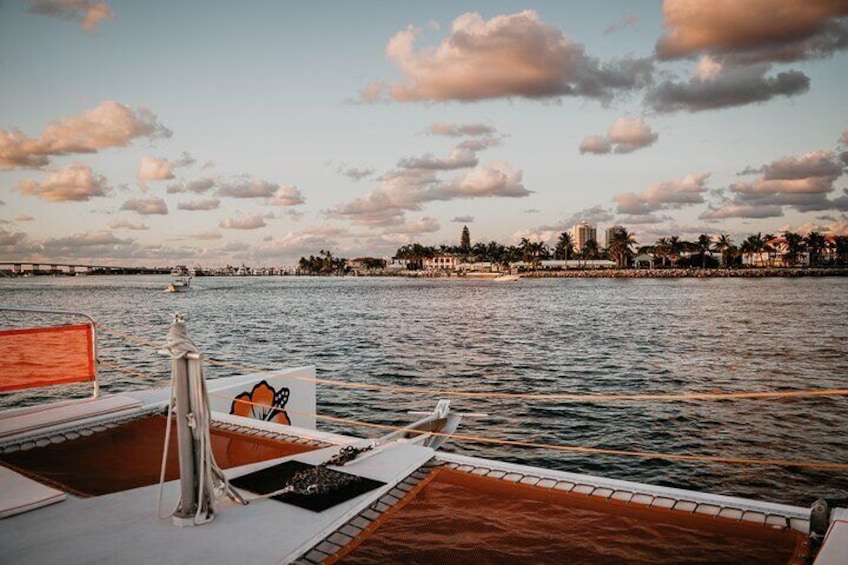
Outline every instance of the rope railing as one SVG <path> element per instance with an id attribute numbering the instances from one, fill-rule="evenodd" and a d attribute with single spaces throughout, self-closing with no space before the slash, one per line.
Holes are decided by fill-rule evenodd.
<path id="1" fill-rule="evenodd" d="M 848 388 L 814 389 L 769 391 L 715 392 L 697 392 L 674 394 L 635 394 L 631 393 L 615 394 L 534 393 L 517 393 L 490 391 L 476 391 L 408 386 L 398 386 L 301 376 L 287 376 L 291 379 L 347 389 L 404 394 L 429 394 L 434 396 L 507 400 L 557 401 L 594 403 L 627 401 L 644 402 L 711 401 L 732 400 L 774 400 L 800 398 L 848 396 Z M 242 364 L 238 364 L 205 356 L 204 360 L 209 364 L 244 372 L 269 374 L 274 371 Z M 113 328 L 103 327 L 104 331 L 123 337 L 140 345 L 156 347 L 159 346 Z"/>
<path id="2" fill-rule="evenodd" d="M 632 451 L 570 445 L 493 438 L 468 434 L 428 432 L 422 432 L 438 437 L 449 437 L 452 441 L 540 449 L 580 454 L 667 460 L 672 461 L 755 466 L 769 466 L 840 471 L 848 471 L 848 464 L 822 461 L 795 461 L 780 459 L 739 458 L 720 456 L 674 454 L 644 451 Z M 289 413 L 313 417 L 320 420 L 353 426 L 388 431 L 396 431 L 406 429 L 405 427 L 326 415 L 297 410 L 285 409 Z M 103 363 L 111 369 L 128 374 L 148 378 L 152 376 L 110 363 Z M 210 397 L 234 400 L 233 396 L 209 391 Z M 267 408 L 267 405 L 249 401 L 245 399 L 238 399 L 240 403 Z"/>
<path id="3" fill-rule="evenodd" d="M 676 461 L 740 465 L 771 466 L 848 471 L 848 464 L 844 463 L 815 461 L 806 461 L 802 462 L 780 459 L 737 458 L 721 456 L 673 454 L 642 451 L 632 451 L 545 443 L 493 438 L 478 435 L 421 431 L 420 433 L 440 437 L 447 437 L 454 441 L 479 443 L 484 444 L 543 449 L 573 453 L 670 460 Z M 308 415 L 325 421 L 388 431 L 404 430 L 406 427 L 362 421 L 353 419 L 316 414 L 294 410 L 286 410 L 294 414 Z M 267 405 L 240 399 L 240 403 L 267 408 Z M 232 396 L 211 392 L 210 396 L 232 400 Z"/>

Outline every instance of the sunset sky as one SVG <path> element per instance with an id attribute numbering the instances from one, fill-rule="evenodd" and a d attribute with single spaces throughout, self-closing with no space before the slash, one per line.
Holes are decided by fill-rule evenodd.
<path id="1" fill-rule="evenodd" d="M 750 233 L 790 230 L 848 234 L 848 0 L 698 0 L 577 2 L 191 1 L 1 0 L 0 17 L 0 260 L 46 260 L 108 264 L 286 265 L 324 248 L 345 257 L 390 255 L 404 243 L 457 244 L 462 225 L 468 225 L 473 241 L 516 243 L 522 236 L 553 243 L 559 233 L 584 219 L 604 227 L 624 224 L 643 245 L 663 236 L 729 233 L 738 244 Z"/>

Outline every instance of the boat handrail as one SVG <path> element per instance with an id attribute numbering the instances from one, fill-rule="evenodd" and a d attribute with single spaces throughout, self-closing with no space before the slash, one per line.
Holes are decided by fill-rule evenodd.
<path id="1" fill-rule="evenodd" d="M 97 398 L 100 396 L 98 371 L 97 368 L 97 323 L 92 316 L 84 312 L 76 311 L 35 307 L 8 305 L 0 304 L 0 312 L 8 312 L 38 314 L 48 314 L 64 316 L 78 316 L 86 319 L 91 331 L 91 365 L 93 373 L 92 381 L 93 383 L 93 391 L 92 398 Z"/>

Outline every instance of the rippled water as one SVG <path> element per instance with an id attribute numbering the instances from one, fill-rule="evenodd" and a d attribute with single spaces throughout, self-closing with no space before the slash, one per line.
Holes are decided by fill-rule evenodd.
<path id="1" fill-rule="evenodd" d="M 163 293 L 168 277 L 84 277 L 0 281 L 0 303 L 84 310 L 109 328 L 155 343 L 163 342 L 173 311 L 189 312 L 189 333 L 209 357 L 266 369 L 313 363 L 321 377 L 392 385 L 524 393 L 672 393 L 845 387 L 848 376 L 848 279 L 542 279 L 503 284 L 489 281 L 377 278 L 198 278 L 187 295 Z M 705 454 L 732 457 L 848 462 L 848 397 L 667 403 L 452 400 L 458 409 L 489 414 L 462 422 L 462 433 L 537 442 L 683 454 Z M 848 473 L 790 468 L 736 466 L 586 455 L 458 442 L 442 449 L 591 474 L 804 505 L 821 496 L 848 505 Z M 322 414 L 390 424 L 408 421 L 405 411 L 434 407 L 436 397 L 355 391 L 319 386 L 318 405 Z M 102 359 L 127 366 L 149 377 L 104 370 L 100 376 L 107 392 L 167 383 L 169 365 L 152 350 L 103 331 L 99 343 Z M 31 393 L 0 396 L 0 405 L 28 403 L 40 397 Z M 209 378 L 234 374 L 231 369 L 208 367 Z M 369 435 L 369 430 L 323 425 L 327 429 Z"/>

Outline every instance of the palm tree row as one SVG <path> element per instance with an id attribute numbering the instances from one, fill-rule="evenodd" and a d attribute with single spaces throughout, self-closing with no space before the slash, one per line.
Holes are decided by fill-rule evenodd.
<path id="1" fill-rule="evenodd" d="M 805 236 L 787 231 L 776 238 L 773 234 L 758 233 L 750 236 L 737 246 L 728 234 L 722 233 L 713 236 L 703 233 L 695 241 L 686 241 L 677 236 L 659 238 L 653 245 L 638 246 L 634 236 L 623 228 L 614 232 L 607 248 L 600 247 L 595 240 L 588 240 L 581 249 L 577 249 L 572 234 L 562 231 L 553 247 L 543 242 L 522 238 L 518 245 L 506 246 L 495 241 L 485 243 L 479 242 L 469 247 L 444 245 L 426 246 L 416 243 L 405 245 L 397 250 L 396 257 L 409 261 L 411 268 L 421 268 L 424 259 L 446 254 L 458 255 L 468 262 L 490 262 L 496 264 L 507 264 L 521 261 L 533 265 L 543 260 L 610 259 L 622 268 L 631 265 L 636 254 L 647 254 L 660 261 L 662 267 L 700 267 L 731 266 L 745 264 L 757 266 L 774 266 L 779 262 L 784 265 L 798 265 L 804 254 L 810 254 L 808 263 L 812 266 L 848 264 L 848 236 L 827 237 L 817 232 L 811 232 Z"/>

